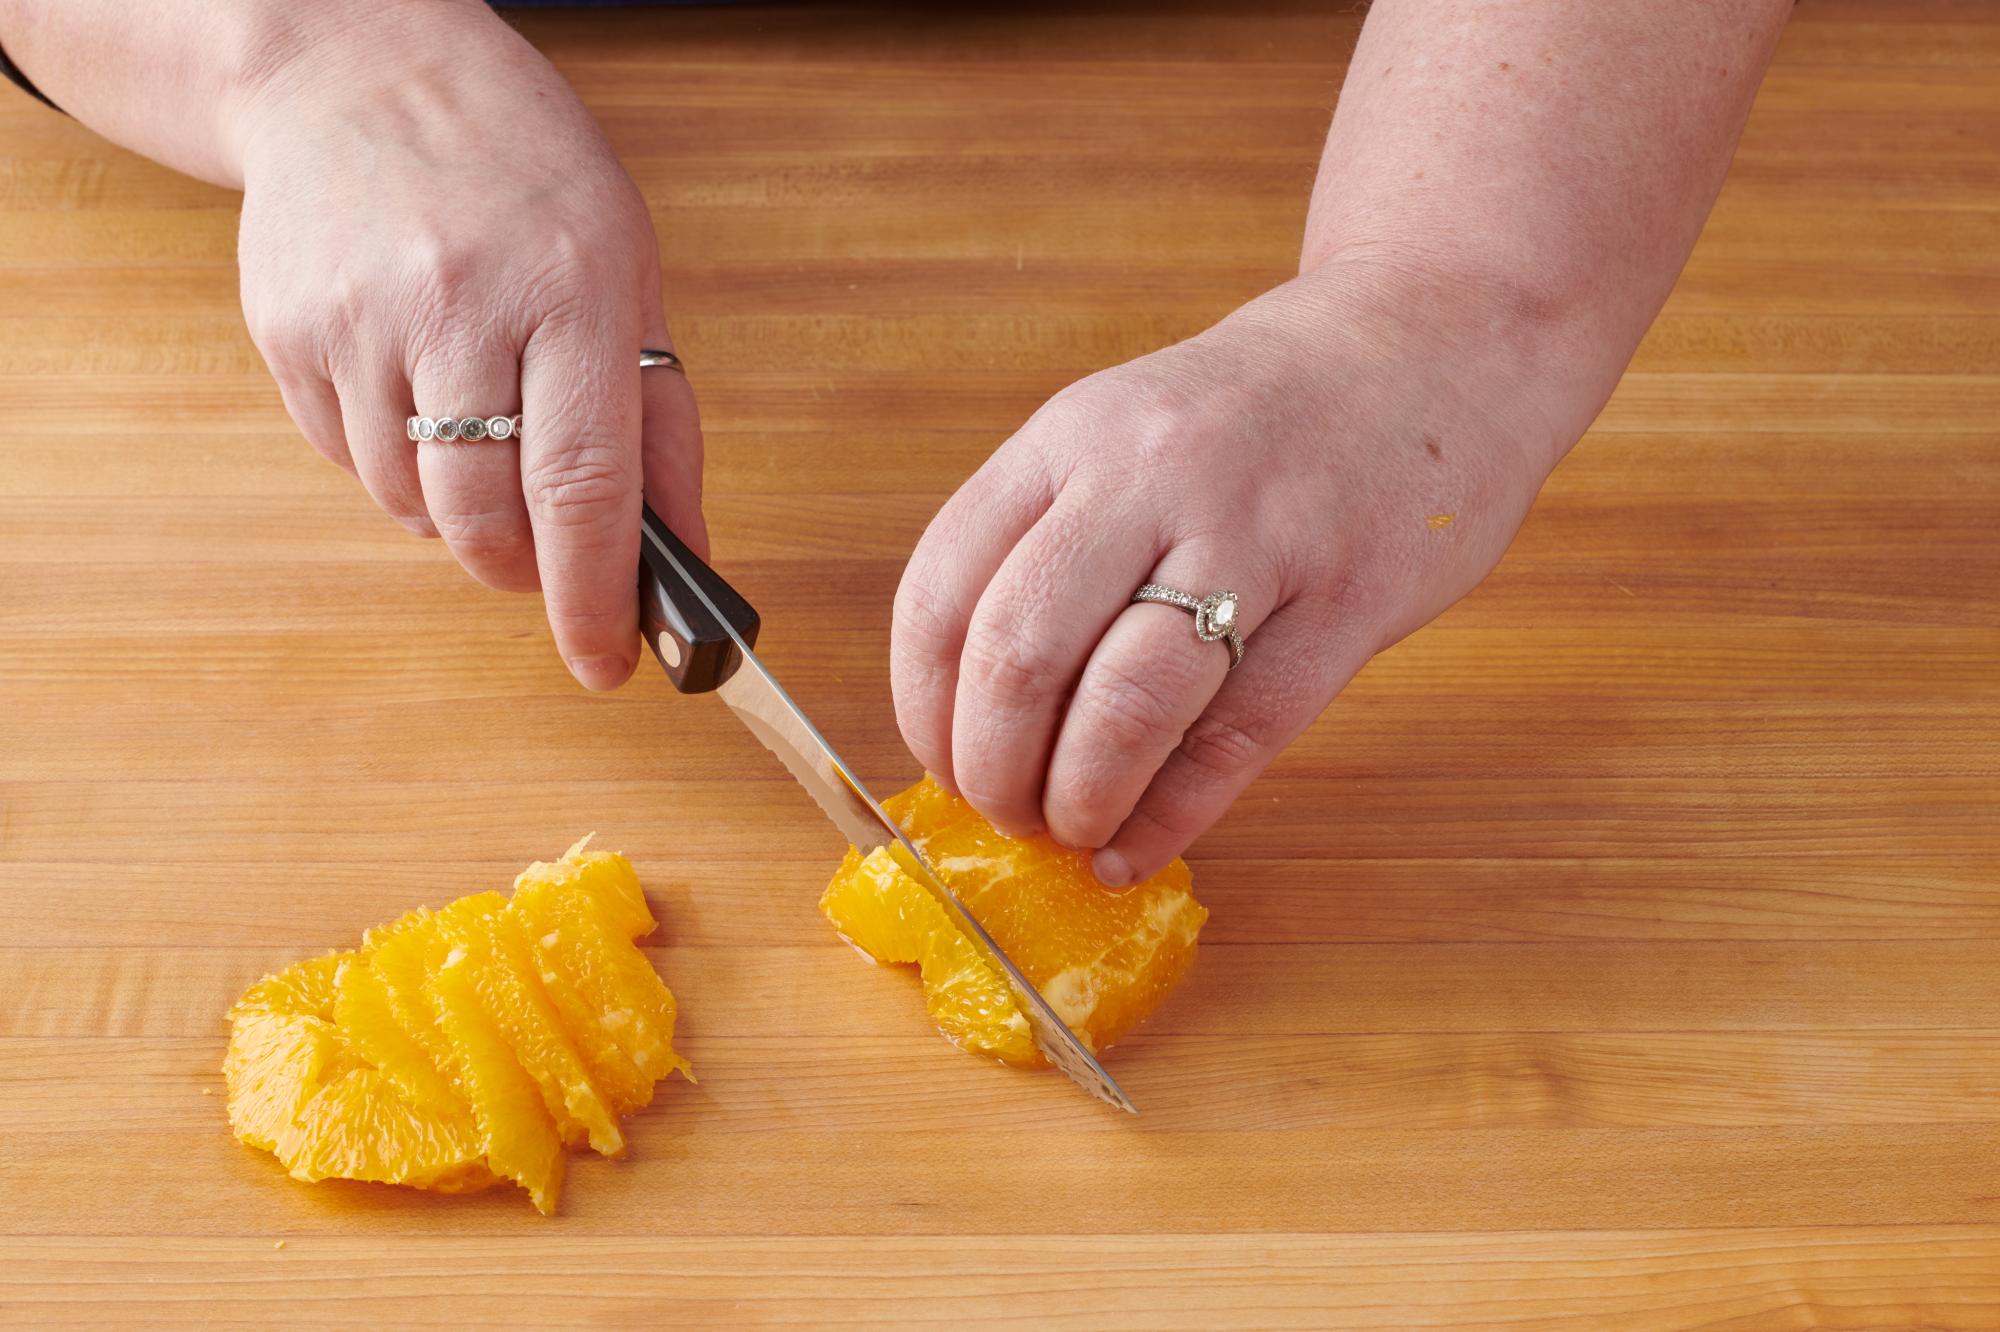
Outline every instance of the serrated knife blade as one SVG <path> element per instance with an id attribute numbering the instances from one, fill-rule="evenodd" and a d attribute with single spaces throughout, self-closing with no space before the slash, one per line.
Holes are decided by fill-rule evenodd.
<path id="1" fill-rule="evenodd" d="M 741 661 L 714 691 L 753 735 L 779 758 L 849 842 L 865 853 L 886 846 L 905 872 L 929 892 L 987 961 L 1006 978 L 1026 1019 L 1037 1048 L 1078 1086 L 1105 1103 L 1135 1115 L 1137 1108 L 1030 981 L 967 910 L 897 823 L 891 818 L 769 670 L 676 551 L 676 544 L 662 539 L 651 520 L 642 529 L 645 539 L 728 634 Z"/>

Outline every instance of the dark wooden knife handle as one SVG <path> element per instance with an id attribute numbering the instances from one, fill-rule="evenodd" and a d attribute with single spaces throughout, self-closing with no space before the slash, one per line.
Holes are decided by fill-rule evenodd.
<path id="1" fill-rule="evenodd" d="M 725 580 L 694 554 L 648 506 L 644 506 L 639 581 L 641 632 L 677 690 L 691 694 L 715 690 L 742 662 L 728 629 L 733 628 L 747 646 L 754 646 L 761 622 L 755 609 Z"/>

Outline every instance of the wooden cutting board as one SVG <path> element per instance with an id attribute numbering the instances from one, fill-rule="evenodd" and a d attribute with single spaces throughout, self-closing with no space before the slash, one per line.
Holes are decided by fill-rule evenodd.
<path id="1" fill-rule="evenodd" d="M 301 444 L 239 322 L 232 198 L 123 154 L 18 96 L 0 102 L 0 1324 L 603 1323 L 1099 1326 L 1988 1327 L 2000 1325 L 2000 90 L 2000 10 L 1968 3 L 1802 5 L 1699 253 L 1600 425 L 1554 480 L 1506 563 L 1470 600 L 1376 663 L 1197 850 L 1197 887 L 1214 914 L 1192 980 L 1114 1062 L 1145 1115 L 1104 1114 L 1058 1079 L 979 1064 L 932 1034 L 907 977 L 863 967 L 814 911 L 840 848 L 808 801 L 712 700 L 678 698 L 653 674 L 600 699 L 567 682 L 533 600 L 485 592 Z M 959 12 L 837 4 L 523 20 L 601 114 L 660 218 L 676 330 L 703 399 L 718 559 L 765 613 L 771 660 L 870 779 L 892 788 L 915 774 L 893 727 L 885 669 L 889 600 L 904 556 L 936 505 L 1040 400 L 1080 375 L 1191 333 L 1290 270 L 1317 148 L 1359 18 L 1341 6 L 1273 1 Z M 224 1009 L 248 981 L 410 907 L 489 887 L 589 831 L 634 858 L 666 927 L 653 957 L 680 997 L 699 1086 L 673 1085 L 636 1124 L 630 1161 L 579 1160 L 557 1220 L 507 1190 L 453 1201 L 353 1185 L 299 1186 L 225 1132 L 219 1075 Z"/>

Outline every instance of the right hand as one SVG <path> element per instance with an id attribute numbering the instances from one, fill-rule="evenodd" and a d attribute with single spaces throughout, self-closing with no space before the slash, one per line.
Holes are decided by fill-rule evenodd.
<path id="1" fill-rule="evenodd" d="M 557 647 L 577 680 L 595 690 L 625 681 L 638 659 L 636 580 L 642 495 L 699 554 L 708 554 L 700 501 L 702 443 L 693 394 L 680 374 L 638 371 L 640 347 L 671 348 L 662 306 L 657 241 L 644 201 L 592 118 L 551 65 L 481 4 L 452 3 L 357 16 L 287 55 L 252 101 L 242 139 L 244 203 L 239 246 L 244 316 L 294 419 L 314 448 L 358 477 L 378 505 L 414 533 L 442 537 L 469 574 L 494 588 L 543 591 Z M 523 414 L 521 440 L 410 443 L 408 416 L 483 416 Z"/>

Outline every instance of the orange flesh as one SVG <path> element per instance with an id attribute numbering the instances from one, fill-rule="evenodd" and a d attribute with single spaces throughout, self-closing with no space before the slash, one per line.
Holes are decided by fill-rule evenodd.
<path id="1" fill-rule="evenodd" d="M 675 1002 L 633 940 L 656 927 L 629 864 L 619 855 L 585 852 L 581 843 L 559 862 L 533 865 L 516 881 L 514 897 L 481 893 L 433 911 L 422 909 L 366 934 L 361 949 L 298 963 L 252 986 L 231 1011 L 232 1033 L 224 1065 L 232 1130 L 246 1144 L 272 1152 L 300 1180 L 349 1178 L 463 1193 L 506 1179 L 519 1183 L 545 1215 L 555 1209 L 564 1172 L 564 1146 L 587 1143 L 607 1156 L 625 1149 L 618 1116 L 650 1101 L 655 1080 L 687 1065 L 672 1048 Z"/>
<path id="2" fill-rule="evenodd" d="M 884 804 L 948 886 L 1089 1048 L 1102 1051 L 1152 1012 L 1187 971 L 1206 912 L 1192 897 L 1190 872 L 1181 860 L 1126 891 L 1107 890 L 1091 875 L 1088 853 L 1064 848 L 1045 836 L 1016 840 L 995 831 L 974 809 L 927 778 Z M 881 849 L 864 857 L 852 848 L 822 897 L 822 908 L 841 935 L 877 961 L 918 965 L 932 1019 L 953 1043 L 1018 1064 L 1043 1063 L 1004 979 L 950 921 L 944 910 Z"/>

